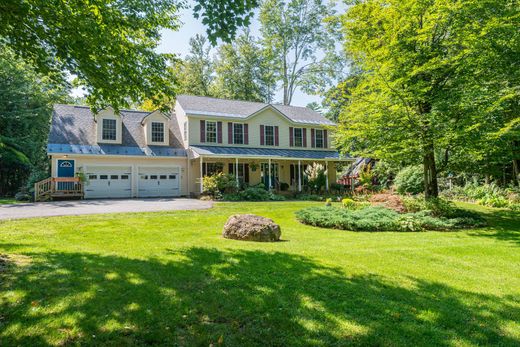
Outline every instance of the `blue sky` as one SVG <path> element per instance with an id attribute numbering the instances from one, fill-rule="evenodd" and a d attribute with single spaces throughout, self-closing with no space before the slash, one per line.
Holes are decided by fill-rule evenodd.
<path id="1" fill-rule="evenodd" d="M 180 55 L 183 59 L 189 52 L 189 39 L 197 34 L 205 35 L 205 29 L 201 22 L 193 17 L 191 8 L 181 11 L 180 18 L 183 23 L 179 31 L 164 30 L 162 34 L 162 40 L 157 50 L 161 53 L 174 53 Z M 304 106 L 313 101 L 320 102 L 320 98 L 316 96 L 307 95 L 298 90 L 297 90 L 293 99 L 292 104 L 298 106 Z M 255 36 L 259 36 L 259 24 L 256 17 L 252 22 L 250 27 L 251 33 Z M 275 97 L 275 102 L 280 102 L 282 99 L 282 94 L 279 90 Z"/>

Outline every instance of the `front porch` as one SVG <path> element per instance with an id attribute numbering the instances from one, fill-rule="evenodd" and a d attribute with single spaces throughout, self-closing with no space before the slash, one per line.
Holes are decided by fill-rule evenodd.
<path id="1" fill-rule="evenodd" d="M 191 191 L 200 194 L 203 190 L 202 177 L 209 176 L 219 172 L 236 175 L 237 186 L 254 186 L 262 183 L 268 190 L 300 192 L 305 190 L 307 179 L 305 172 L 307 167 L 315 163 L 321 163 L 327 172 L 326 176 L 325 189 L 329 190 L 330 184 L 336 182 L 337 168 L 338 164 L 353 161 L 349 158 L 333 157 L 338 152 L 325 151 L 281 150 L 270 149 L 272 151 L 284 151 L 296 156 L 289 158 L 280 157 L 280 153 L 272 153 L 277 155 L 262 155 L 265 153 L 258 153 L 258 149 L 252 149 L 247 153 L 244 148 L 234 148 L 228 147 L 228 151 L 242 153 L 230 154 L 214 153 L 210 151 L 203 151 L 198 148 L 194 150 L 194 155 L 190 160 L 190 169 L 194 172 L 193 177 Z"/>

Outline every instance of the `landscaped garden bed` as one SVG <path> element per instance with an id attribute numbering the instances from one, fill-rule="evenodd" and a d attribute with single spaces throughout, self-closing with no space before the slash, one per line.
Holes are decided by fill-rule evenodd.
<path id="1" fill-rule="evenodd" d="M 321 227 L 357 231 L 417 231 L 436 230 L 443 231 L 484 226 L 485 222 L 478 214 L 455 207 L 453 203 L 440 199 L 424 200 L 426 199 L 408 197 L 404 199 L 392 194 L 386 194 L 387 201 L 373 197 L 366 202 L 361 202 L 350 199 L 343 199 L 341 207 L 329 203 L 325 206 L 319 206 L 309 207 L 296 212 L 297 219 L 304 224 Z"/>

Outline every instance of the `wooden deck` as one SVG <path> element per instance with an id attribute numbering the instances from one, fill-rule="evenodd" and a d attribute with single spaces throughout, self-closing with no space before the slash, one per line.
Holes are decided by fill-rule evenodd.
<path id="1" fill-rule="evenodd" d="M 79 177 L 50 177 L 35 184 L 35 201 L 45 201 L 57 199 L 72 198 L 84 198 L 84 186 Z"/>

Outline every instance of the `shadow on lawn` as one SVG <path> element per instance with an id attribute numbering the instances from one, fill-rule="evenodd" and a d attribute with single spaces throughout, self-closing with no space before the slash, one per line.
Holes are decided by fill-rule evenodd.
<path id="1" fill-rule="evenodd" d="M 50 343 L 96 345 L 208 345 L 212 343 L 230 346 L 303 345 L 450 345 L 460 343 L 491 345 L 518 345 L 520 341 L 503 335 L 499 325 L 520 320 L 519 299 L 495 297 L 457 290 L 441 284 L 411 279 L 409 289 L 376 276 L 359 276 L 347 277 L 338 269 L 319 265 L 308 258 L 282 253 L 269 253 L 261 251 L 224 251 L 202 248 L 190 248 L 183 252 L 169 253 L 166 257 L 176 258 L 169 261 L 131 259 L 115 256 L 101 256 L 83 253 L 32 254 L 32 266 L 16 269 L 4 279 L 3 290 L 9 289 L 24 292 L 23 300 L 1 306 L 0 345 L 46 345 Z"/>
<path id="2" fill-rule="evenodd" d="M 471 235 L 495 238 L 499 240 L 513 242 L 520 246 L 520 212 L 501 209 L 494 209 L 482 213 L 487 220 L 489 225 L 492 227 L 492 230 L 484 229 L 469 233 Z"/>

